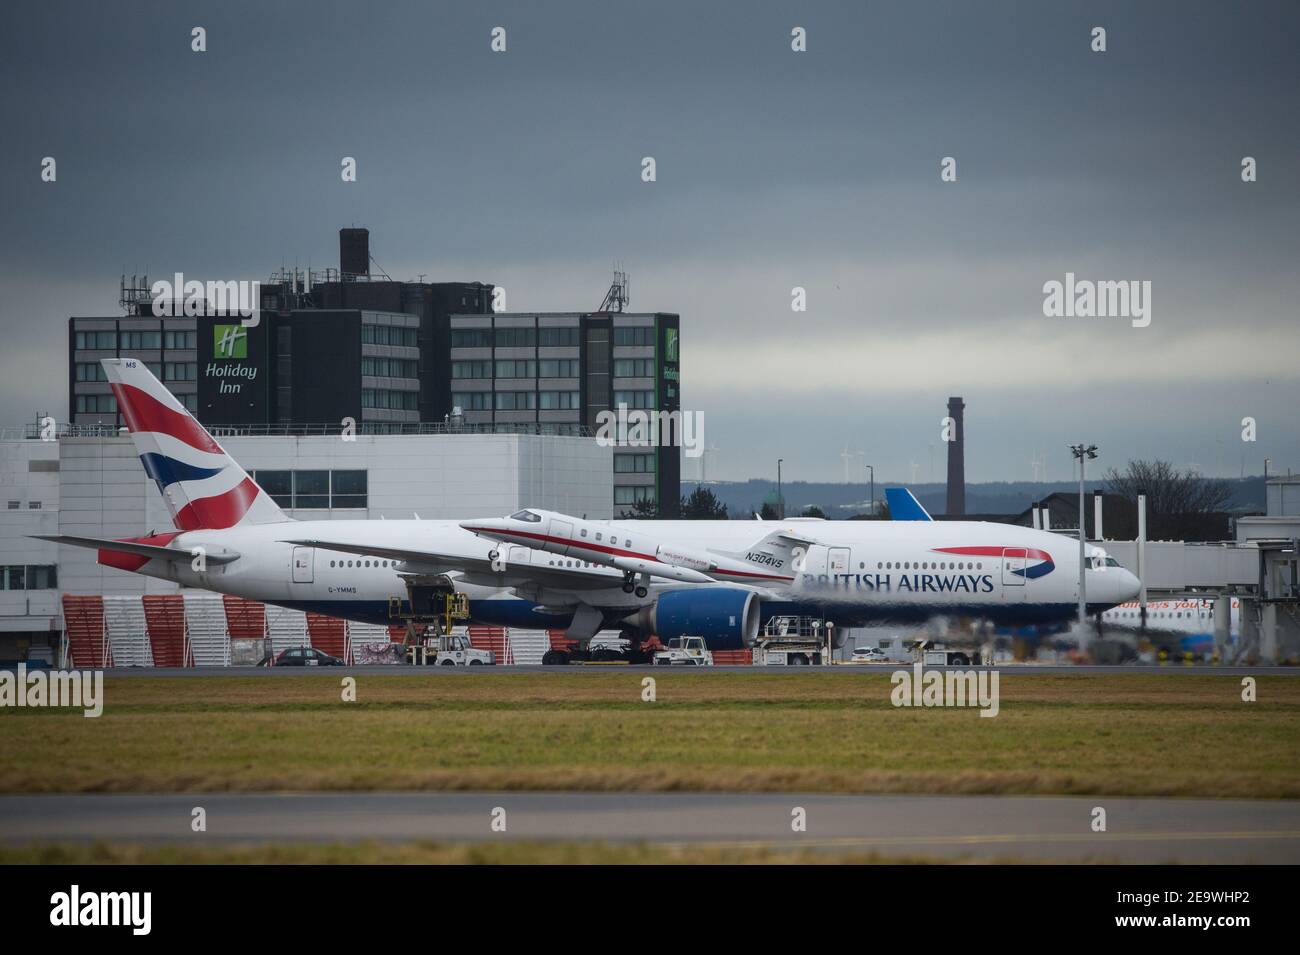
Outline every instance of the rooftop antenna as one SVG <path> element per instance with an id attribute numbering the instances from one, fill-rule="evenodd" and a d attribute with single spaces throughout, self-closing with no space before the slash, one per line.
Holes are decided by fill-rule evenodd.
<path id="1" fill-rule="evenodd" d="M 119 297 L 119 304 L 126 314 L 135 314 L 138 304 L 151 302 L 150 284 L 147 275 L 133 274 L 128 281 L 127 276 L 123 273 L 120 280 Z"/>
<path id="2" fill-rule="evenodd" d="M 387 281 L 392 281 L 391 277 L 389 276 L 379 264 L 373 255 L 369 255 L 369 262 L 374 266 L 375 270 Z"/>
<path id="3" fill-rule="evenodd" d="M 603 313 L 612 312 L 623 312 L 625 306 L 630 305 L 630 286 L 627 273 L 616 264 L 613 275 L 613 280 L 598 311 Z"/>

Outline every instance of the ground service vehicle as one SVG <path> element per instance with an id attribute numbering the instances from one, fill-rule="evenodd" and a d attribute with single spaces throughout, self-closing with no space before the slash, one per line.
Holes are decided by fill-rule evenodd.
<path id="1" fill-rule="evenodd" d="M 680 637 L 671 639 L 666 649 L 654 653 L 654 664 L 659 666 L 676 665 L 713 666 L 713 656 L 702 637 Z"/>
<path id="2" fill-rule="evenodd" d="M 947 648 L 940 646 L 919 649 L 923 665 L 966 666 L 980 662 L 978 651 L 956 648 Z"/>
<path id="3" fill-rule="evenodd" d="M 808 617 L 783 617 L 772 617 L 754 644 L 753 661 L 755 665 L 777 665 L 796 666 L 819 665 L 829 662 L 832 639 L 833 626 L 822 620 Z"/>

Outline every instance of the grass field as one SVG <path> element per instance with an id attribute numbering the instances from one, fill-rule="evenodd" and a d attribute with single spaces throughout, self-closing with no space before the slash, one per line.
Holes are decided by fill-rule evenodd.
<path id="1" fill-rule="evenodd" d="M 641 701 L 643 671 L 611 670 L 605 673 L 358 678 L 358 703 L 342 703 L 339 678 L 325 675 L 294 677 L 109 678 L 103 717 L 87 720 L 79 710 L 0 709 L 0 792 L 417 789 L 454 790 L 678 790 L 1165 795 L 1215 797 L 1300 797 L 1300 679 L 1259 677 L 1258 703 L 1243 703 L 1238 677 L 1128 674 L 1005 677 L 1001 682 L 1001 713 L 984 719 L 973 709 L 901 709 L 891 706 L 888 672 L 787 675 L 763 672 L 657 673 L 657 702 Z"/>

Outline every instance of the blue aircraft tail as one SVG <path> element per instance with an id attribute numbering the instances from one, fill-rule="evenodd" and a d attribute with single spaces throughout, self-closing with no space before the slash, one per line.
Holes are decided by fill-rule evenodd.
<path id="1" fill-rule="evenodd" d="M 891 520 L 898 521 L 929 521 L 933 519 L 908 489 L 900 487 L 887 487 L 884 492 L 886 496 Z"/>

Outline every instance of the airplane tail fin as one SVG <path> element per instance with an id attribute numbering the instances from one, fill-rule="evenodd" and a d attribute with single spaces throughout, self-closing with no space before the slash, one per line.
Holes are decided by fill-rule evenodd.
<path id="1" fill-rule="evenodd" d="M 899 487 L 893 488 L 884 488 L 890 513 L 891 521 L 929 521 L 934 520 L 908 489 Z"/>
<path id="2" fill-rule="evenodd" d="M 110 384 L 146 472 L 155 480 L 171 512 L 175 526 L 180 530 L 219 529 L 240 525 L 274 523 L 290 520 L 140 360 L 133 358 L 102 359 Z"/>
<path id="3" fill-rule="evenodd" d="M 818 541 L 800 535 L 787 528 L 771 532 L 743 551 L 719 551 L 719 552 L 745 561 L 756 566 L 779 570 L 788 570 Z"/>

